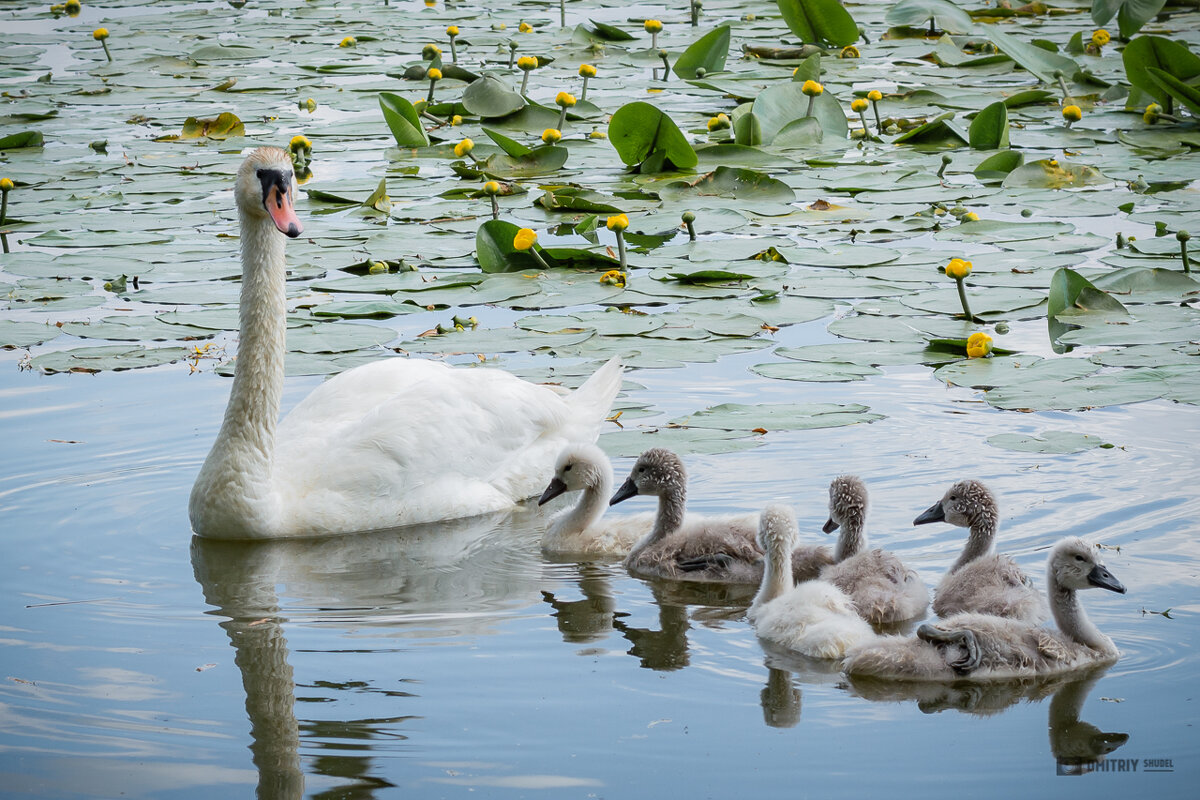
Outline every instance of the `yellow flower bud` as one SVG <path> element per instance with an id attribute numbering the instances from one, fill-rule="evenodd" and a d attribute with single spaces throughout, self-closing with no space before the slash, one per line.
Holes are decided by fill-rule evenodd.
<path id="1" fill-rule="evenodd" d="M 593 139 L 607 139 L 607 134 L 604 130 L 595 129 L 588 134 L 588 138 Z"/>
<path id="2" fill-rule="evenodd" d="M 729 128 L 731 124 L 729 117 L 725 113 L 720 113 L 708 120 L 707 127 L 710 132 Z"/>
<path id="3" fill-rule="evenodd" d="M 975 221 L 979 221 L 979 215 L 975 212 L 968 212 L 962 216 L 961 220 L 965 222 Z"/>
<path id="4" fill-rule="evenodd" d="M 627 215 L 623 214 L 617 214 L 607 218 L 606 225 L 608 229 L 617 232 L 621 232 L 627 229 L 629 225 L 629 220 Z"/>
<path id="5" fill-rule="evenodd" d="M 532 56 L 523 56 L 518 58 L 517 63 L 518 68 L 524 71 L 531 71 L 537 68 L 539 63 L 537 58 Z"/>
<path id="6" fill-rule="evenodd" d="M 615 286 L 621 288 L 626 287 L 626 275 L 619 270 L 609 270 L 603 274 L 599 280 L 600 284 Z"/>
<path id="7" fill-rule="evenodd" d="M 109 32 L 107 28 L 102 27 L 94 30 L 93 33 L 93 39 L 97 41 L 102 41 L 106 40 L 109 36 Z"/>
<path id="8" fill-rule="evenodd" d="M 455 114 L 450 118 L 449 123 L 452 127 L 462 125 L 463 119 L 461 115 Z"/>
<path id="9" fill-rule="evenodd" d="M 299 108 L 312 112 L 317 108 L 317 102 L 312 98 L 308 98 L 305 100 L 301 100 L 298 104 Z"/>
<path id="10" fill-rule="evenodd" d="M 388 272 L 388 265 L 384 262 L 380 261 L 376 261 L 371 263 L 368 269 L 368 274 L 379 274 Z"/>
<path id="11" fill-rule="evenodd" d="M 987 356 L 992 352 L 993 346 L 993 342 L 992 337 L 983 332 L 977 332 L 970 335 L 967 341 L 966 352 L 969 358 L 979 358 Z"/>
<path id="12" fill-rule="evenodd" d="M 541 139 L 545 144 L 552 145 L 560 141 L 562 137 L 561 133 L 558 129 L 548 128 L 542 132 Z"/>
<path id="13" fill-rule="evenodd" d="M 588 64 L 582 64 L 579 68 L 578 73 L 581 77 L 588 78 L 595 77 L 597 73 L 597 70 L 595 66 Z"/>
<path id="14" fill-rule="evenodd" d="M 306 150 L 311 150 L 312 146 L 311 142 L 305 135 L 296 135 L 289 141 L 289 149 L 294 152 L 301 149 Z"/>
<path id="15" fill-rule="evenodd" d="M 496 181 L 492 180 L 485 183 L 482 189 L 485 195 L 493 196 L 499 194 L 501 190 L 500 184 Z"/>
<path id="16" fill-rule="evenodd" d="M 952 258 L 945 270 L 946 275 L 957 280 L 965 279 L 971 272 L 973 267 L 971 262 L 958 258 Z"/>
<path id="17" fill-rule="evenodd" d="M 802 93 L 807 96 L 811 97 L 820 96 L 823 92 L 823 86 L 818 82 L 811 80 L 806 80 L 802 85 Z"/>
<path id="18" fill-rule="evenodd" d="M 441 49 L 437 45 L 430 43 L 432 44 L 426 44 L 422 49 L 422 58 L 426 60 L 432 60 L 442 53 Z"/>
<path id="19" fill-rule="evenodd" d="M 1146 108 L 1142 118 L 1146 124 L 1156 124 L 1163 110 L 1161 105 L 1154 103 L 1150 103 Z"/>
<path id="20" fill-rule="evenodd" d="M 1091 42 L 1098 47 L 1102 47 L 1111 41 L 1111 36 L 1105 29 L 1099 29 L 1094 31 L 1091 37 Z"/>
<path id="21" fill-rule="evenodd" d="M 839 57 L 843 59 L 855 59 L 860 58 L 860 53 L 856 46 L 852 45 L 845 46 L 841 51 Z"/>
<path id="22" fill-rule="evenodd" d="M 528 228 L 522 228 L 516 234 L 513 241 L 513 249 L 520 251 L 526 251 L 531 249 L 537 241 L 537 236 L 536 232 Z"/>
<path id="23" fill-rule="evenodd" d="M 64 9 L 68 15 L 73 17 L 79 15 L 81 12 L 81 3 L 77 0 L 68 0 L 64 5 Z"/>
<path id="24" fill-rule="evenodd" d="M 881 91 L 877 90 L 872 90 L 867 94 L 867 99 L 872 102 L 877 102 L 882 100 L 883 96 Z"/>
<path id="25" fill-rule="evenodd" d="M 520 33 L 527 33 L 532 32 L 533 29 L 531 25 L 523 21 L 519 25 L 518 29 Z"/>
<path id="26" fill-rule="evenodd" d="M 0 179 L 0 192 L 4 192 L 6 193 L 10 191 L 14 188 L 14 182 L 9 178 L 5 177 L 5 178 Z"/>
<path id="27" fill-rule="evenodd" d="M 1068 105 L 1062 108 L 1062 115 L 1064 119 L 1070 122 L 1077 122 L 1081 120 L 1083 114 L 1079 106 L 1075 105 Z"/>
<path id="28" fill-rule="evenodd" d="M 869 101 L 864 98 L 857 98 L 852 101 L 851 106 L 852 111 L 857 112 L 863 112 L 869 107 Z"/>
<path id="29" fill-rule="evenodd" d="M 576 105 L 576 97 L 565 91 L 559 91 L 555 98 L 555 102 L 559 107 L 569 108 Z"/>
<path id="30" fill-rule="evenodd" d="M 447 27 L 446 32 L 451 38 L 459 36 L 459 27 L 452 25 Z"/>
<path id="31" fill-rule="evenodd" d="M 339 47 L 346 48 L 355 47 L 357 43 L 355 37 L 351 36 L 347 36 L 343 38 L 339 44 Z"/>
<path id="32" fill-rule="evenodd" d="M 647 33 L 655 34 L 662 31 L 663 27 L 663 23 L 659 20 L 653 19 L 648 19 L 644 21 L 644 28 Z"/>
<path id="33" fill-rule="evenodd" d="M 441 69 L 434 67 L 436 68 L 430 68 L 427 72 L 427 78 L 432 81 L 437 81 L 442 79 L 443 75 Z"/>
<path id="34" fill-rule="evenodd" d="M 465 138 L 454 146 L 454 155 L 460 158 L 472 152 L 474 148 L 474 142 L 469 138 Z"/>

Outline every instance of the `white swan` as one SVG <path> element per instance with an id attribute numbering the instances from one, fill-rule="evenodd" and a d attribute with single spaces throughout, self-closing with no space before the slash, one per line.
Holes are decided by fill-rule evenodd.
<path id="1" fill-rule="evenodd" d="M 893 553 L 879 549 L 867 549 L 865 523 L 868 501 L 867 490 L 861 479 L 851 474 L 834 478 L 829 487 L 829 519 L 822 530 L 827 533 L 842 528 L 834 555 L 836 563 L 823 569 L 819 578 L 836 586 L 849 596 L 860 616 L 873 624 L 888 624 L 913 619 L 924 614 L 929 604 L 928 590 L 918 574 L 907 566 Z"/>
<path id="2" fill-rule="evenodd" d="M 239 168 L 235 190 L 241 228 L 242 278 L 238 366 L 221 430 L 194 484 L 188 509 L 194 532 L 204 537 L 254 539 L 352 532 L 470 516 L 510 507 L 516 501 L 536 494 L 547 482 L 556 454 L 570 441 L 594 441 L 621 383 L 621 366 L 614 358 L 577 390 L 567 395 L 494 369 L 457 369 L 423 359 L 387 358 L 343 373 L 319 386 L 277 425 L 284 374 L 285 334 L 285 236 L 296 237 L 302 229 L 292 207 L 296 189 L 289 154 L 271 147 L 253 150 Z"/>
<path id="3" fill-rule="evenodd" d="M 686 514 L 687 473 L 677 454 L 663 448 L 653 448 L 641 454 L 627 479 L 611 498 L 610 506 L 638 494 L 658 497 L 658 506 L 653 526 L 649 533 L 635 544 L 623 564 L 635 574 L 699 582 L 758 583 L 763 571 L 761 553 L 754 540 L 758 525 L 758 513 L 705 516 Z"/>
<path id="4" fill-rule="evenodd" d="M 998 505 L 994 496 L 983 483 L 973 480 L 963 480 L 952 485 L 942 498 L 914 520 L 914 525 L 943 521 L 957 526 L 969 528 L 969 536 L 961 554 L 935 590 L 933 609 L 938 616 L 944 617 L 963 612 L 976 612 L 1040 623 L 1048 619 L 1048 611 L 1043 598 L 1020 568 L 1010 557 L 992 552 L 999 519 Z"/>
<path id="5" fill-rule="evenodd" d="M 878 638 L 868 623 L 862 619 L 850 597 L 831 583 L 822 580 L 793 584 L 790 572 L 790 555 L 798 534 L 793 512 L 787 506 L 773 505 L 761 513 L 757 541 L 764 554 L 765 566 L 762 582 L 748 613 L 748 617 L 757 635 L 764 640 L 805 656 L 826 659 L 842 658 L 850 648 L 863 645 Z"/>
<path id="6" fill-rule="evenodd" d="M 600 555 L 623 556 L 629 553 L 635 543 L 649 532 L 653 524 L 654 514 L 649 512 L 615 519 L 602 518 L 609 504 L 613 481 L 611 464 L 603 451 L 593 444 L 570 444 L 562 451 L 555 466 L 554 476 L 539 500 L 539 506 L 566 492 L 581 491 L 582 495 L 575 506 L 561 511 L 550 520 L 541 543 L 543 552 L 556 555 Z"/>
<path id="7" fill-rule="evenodd" d="M 1103 566 L 1095 547 L 1076 536 L 1061 540 L 1053 549 L 1047 563 L 1047 592 L 1058 632 L 1017 620 L 977 613 L 963 613 L 918 629 L 917 638 L 887 637 L 849 652 L 845 666 L 847 674 L 894 680 L 1008 679 L 1061 673 L 1115 661 L 1120 654 L 1111 639 L 1099 631 L 1087 617 L 1077 597 L 1077 591 L 1097 587 L 1125 594 L 1125 587 Z"/>

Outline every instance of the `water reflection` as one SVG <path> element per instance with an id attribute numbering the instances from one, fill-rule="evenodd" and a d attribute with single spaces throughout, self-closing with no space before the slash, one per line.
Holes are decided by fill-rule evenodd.
<path id="1" fill-rule="evenodd" d="M 399 530 L 315 540 L 251 542 L 192 541 L 193 574 L 229 637 L 246 694 L 246 710 L 251 726 L 251 754 L 259 775 L 258 798 L 277 800 L 303 797 L 305 782 L 300 760 L 301 740 L 322 751 L 311 762 L 311 770 L 336 780 L 331 796 L 366 798 L 390 783 L 372 775 L 369 740 L 406 738 L 395 731 L 407 718 L 338 721 L 297 719 L 297 701 L 321 699 L 298 695 L 283 623 L 332 624 L 362 633 L 364 628 L 381 627 L 387 636 L 428 635 L 432 626 L 442 636 L 483 631 L 493 625 L 494 611 L 536 602 L 540 565 L 534 555 L 539 534 L 536 515 L 523 510 L 512 513 Z M 299 687 L 314 692 L 355 690 L 357 685 L 320 683 Z"/>
<path id="2" fill-rule="evenodd" d="M 543 601 L 551 606 L 559 630 L 565 642 L 580 644 L 596 642 L 605 639 L 613 630 L 616 605 L 611 584 L 609 568 L 596 563 L 586 562 L 578 566 L 579 575 L 577 587 L 584 598 L 577 600 L 562 600 L 554 592 L 545 590 L 541 592 Z"/>
<path id="3" fill-rule="evenodd" d="M 1079 718 L 1089 693 L 1110 667 L 1102 666 L 1088 671 L 1037 679 L 979 682 L 958 681 L 950 683 L 890 682 L 851 677 L 850 684 L 856 694 L 873 701 L 915 701 L 923 713 L 935 713 L 947 710 L 955 710 L 978 716 L 996 715 L 1024 700 L 1038 702 L 1051 695 L 1048 707 L 1048 726 L 1050 751 L 1061 771 L 1074 774 L 1090 771 L 1092 767 L 1128 741 L 1129 734 L 1105 731 Z"/>

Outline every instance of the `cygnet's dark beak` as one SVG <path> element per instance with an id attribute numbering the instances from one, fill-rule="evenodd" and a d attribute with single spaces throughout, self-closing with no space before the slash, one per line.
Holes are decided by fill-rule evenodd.
<path id="1" fill-rule="evenodd" d="M 559 477 L 554 477 L 550 482 L 538 502 L 538 506 L 543 505 L 552 499 L 564 493 L 567 489 L 566 485 Z"/>
<path id="2" fill-rule="evenodd" d="M 918 525 L 936 522 L 940 522 L 945 520 L 945 512 L 941 500 L 933 505 L 915 519 L 913 524 Z"/>
<path id="3" fill-rule="evenodd" d="M 1088 582 L 1093 586 L 1116 592 L 1122 594 L 1126 594 L 1126 587 L 1118 580 L 1103 565 L 1095 565 L 1089 573 L 1087 577 Z"/>
<path id="4" fill-rule="evenodd" d="M 610 506 L 618 503 L 622 501 L 638 494 L 638 488 L 630 475 L 612 497 L 610 501 Z"/>
<path id="5" fill-rule="evenodd" d="M 822 530 L 824 534 L 829 534 L 838 529 L 839 525 L 831 516 L 824 524 Z"/>

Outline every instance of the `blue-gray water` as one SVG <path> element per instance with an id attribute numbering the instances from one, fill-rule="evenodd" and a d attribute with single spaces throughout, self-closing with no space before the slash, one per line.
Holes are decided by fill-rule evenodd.
<path id="1" fill-rule="evenodd" d="M 1120 661 L 1092 685 L 1051 683 L 998 692 L 950 691 L 940 697 L 885 699 L 814 667 L 765 653 L 743 618 L 747 593 L 699 592 L 632 579 L 616 564 L 549 563 L 539 554 L 536 512 L 410 532 L 252 545 L 192 541 L 186 517 L 186 495 L 219 421 L 228 382 L 209 373 L 190 375 L 186 366 L 117 374 L 41 376 L 18 372 L 11 352 L 0 368 L 0 418 L 5 454 L 0 482 L 3 683 L 0 780 L 12 797 L 240 797 L 389 797 L 404 794 L 426 797 L 650 797 L 673 791 L 695 796 L 837 796 L 905 788 L 933 796 L 1044 793 L 1189 795 L 1194 788 L 1200 748 L 1194 724 L 1197 668 L 1195 408 L 1160 402 L 1038 419 L 986 409 L 966 389 L 928 403 L 941 386 L 915 370 L 899 370 L 854 394 L 891 416 L 868 426 L 780 435 L 751 452 L 689 457 L 695 507 L 710 510 L 756 508 L 776 499 L 797 503 L 805 536 L 818 537 L 825 483 L 837 471 L 858 471 L 873 489 L 872 532 L 935 583 L 962 541 L 959 529 L 909 524 L 953 478 L 968 474 L 988 480 L 1003 500 L 1002 546 L 1040 582 L 1045 549 L 1059 536 L 1076 533 L 1114 547 L 1105 557 L 1130 594 L 1087 593 L 1088 612 L 1124 651 Z M 738 364 L 639 374 L 647 397 L 687 404 L 748 396 L 782 400 L 794 387 L 740 378 Z M 1097 431 L 1119 447 L 1068 456 L 1038 456 L 997 451 L 981 442 L 989 434 L 1033 426 Z M 1058 777 L 1056 757 L 1114 746 L 1098 732 L 1126 735 L 1106 763 L 1137 770 Z M 1144 759 L 1170 759 L 1175 772 L 1147 774 Z M 294 403 L 314 382 L 291 380 L 285 403 Z M 701 388 L 726 375 L 724 392 Z"/>

